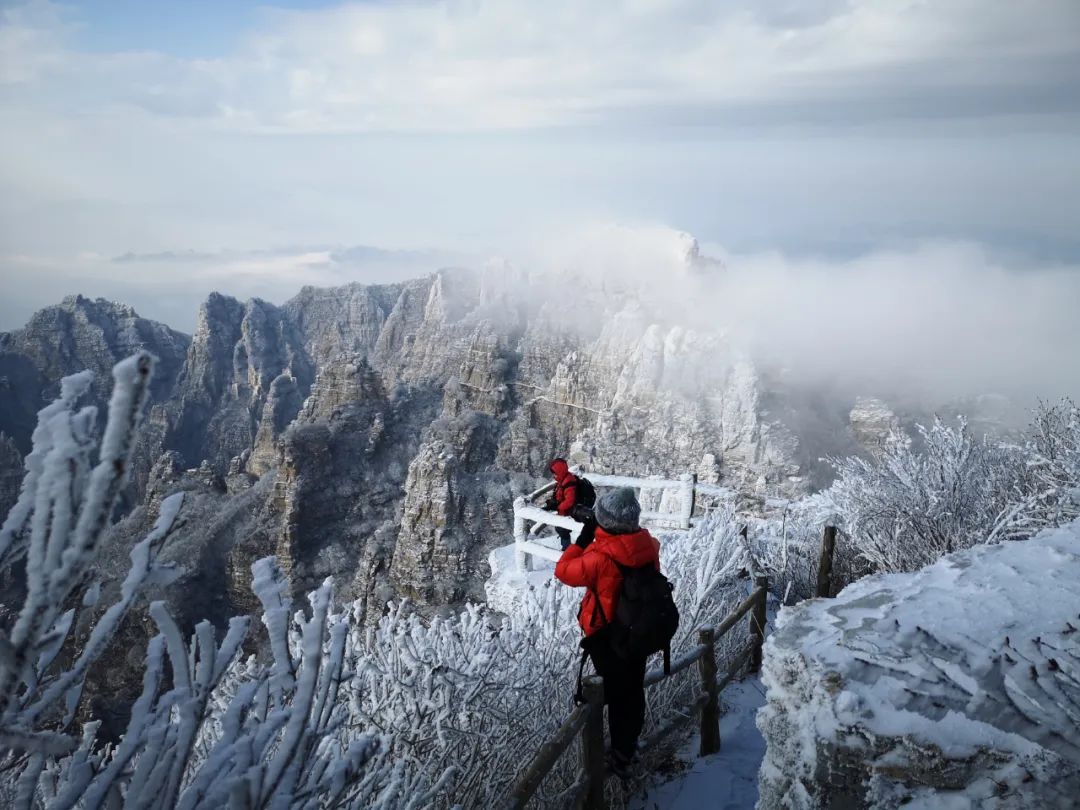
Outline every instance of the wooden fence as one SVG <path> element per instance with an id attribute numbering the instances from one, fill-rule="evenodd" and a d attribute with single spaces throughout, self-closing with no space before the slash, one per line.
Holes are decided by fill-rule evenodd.
<path id="1" fill-rule="evenodd" d="M 720 747 L 719 716 L 719 695 L 746 667 L 751 673 L 760 670 L 766 620 L 767 578 L 758 575 L 753 592 L 717 626 L 699 629 L 696 647 L 671 661 L 670 674 L 665 674 L 662 668 L 647 672 L 645 686 L 652 686 L 698 663 L 702 694 L 688 707 L 688 711 L 670 719 L 638 744 L 644 751 L 653 748 L 662 740 L 698 714 L 700 722 L 700 756 L 716 753 Z M 589 810 L 603 810 L 606 806 L 604 787 L 606 772 L 604 753 L 604 699 L 602 678 L 591 676 L 584 681 L 584 703 L 576 708 L 552 736 L 545 741 L 514 783 L 506 810 L 519 810 L 527 805 L 543 780 L 576 739 L 581 738 L 581 767 L 564 803 L 564 807 Z M 730 670 L 719 681 L 715 651 L 716 642 L 740 622 L 749 613 L 749 637 Z"/>

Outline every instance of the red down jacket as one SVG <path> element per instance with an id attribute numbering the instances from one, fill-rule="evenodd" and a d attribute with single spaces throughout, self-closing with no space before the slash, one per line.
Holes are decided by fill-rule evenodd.
<path id="1" fill-rule="evenodd" d="M 554 459 L 548 467 L 555 477 L 556 485 L 554 496 L 558 514 L 564 516 L 569 515 L 576 501 L 577 477 L 570 472 L 566 461 L 562 459 Z"/>
<path id="2" fill-rule="evenodd" d="M 659 542 L 643 529 L 630 534 L 610 534 L 601 528 L 596 528 L 594 541 L 584 550 L 572 543 L 563 553 L 556 566 L 555 576 L 568 586 L 588 588 L 577 617 L 586 636 L 590 636 L 604 626 L 604 617 L 610 620 L 614 614 L 622 578 L 617 563 L 627 567 L 642 567 L 651 563 L 659 570 Z M 595 603 L 598 593 L 603 611 L 603 618 Z"/>

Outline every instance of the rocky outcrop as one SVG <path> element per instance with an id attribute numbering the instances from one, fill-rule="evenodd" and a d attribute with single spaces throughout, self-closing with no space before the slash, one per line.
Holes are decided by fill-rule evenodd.
<path id="1" fill-rule="evenodd" d="M 100 428 L 103 424 L 112 385 L 112 366 L 139 350 L 150 351 L 158 360 L 150 391 L 152 406 L 160 406 L 170 399 L 190 341 L 187 336 L 139 316 L 131 307 L 99 299 L 72 296 L 35 314 L 23 329 L 0 334 L 0 428 L 22 455 L 28 452 L 38 410 L 57 397 L 61 378 L 88 368 L 96 375 L 84 404 L 97 407 Z M 158 444 L 151 440 L 156 425 L 148 423 L 133 459 L 132 485 L 124 498 L 127 509 L 140 500 L 150 467 L 158 452 Z M 0 459 L 0 476 L 13 475 L 10 455 Z M 21 460 L 14 463 L 21 476 Z"/>
<path id="2" fill-rule="evenodd" d="M 17 500 L 24 472 L 22 456 L 12 439 L 0 431 L 0 514 L 5 516 Z"/>
<path id="3" fill-rule="evenodd" d="M 116 362 L 140 350 L 150 351 L 159 359 L 151 389 L 151 400 L 167 400 L 182 364 L 190 338 L 161 324 L 139 317 L 131 307 L 99 299 L 91 300 L 82 296 L 64 298 L 61 304 L 41 310 L 33 316 L 23 329 L 0 335 L 0 425 L 23 454 L 28 451 L 37 411 L 58 395 L 60 378 L 87 368 L 96 374 L 88 403 L 97 405 L 102 419 L 112 384 L 111 369 Z"/>
<path id="4" fill-rule="evenodd" d="M 257 299 L 244 303 L 213 293 L 201 307 L 197 326 L 182 372 L 178 378 L 169 413 L 170 428 L 162 449 L 178 450 L 190 466 L 206 460 L 223 476 L 228 470 L 231 459 L 253 449 L 259 437 L 259 451 L 251 456 L 259 472 L 265 472 L 278 434 L 294 418 L 315 374 L 294 324 L 280 309 Z"/>
<path id="5" fill-rule="evenodd" d="M 318 585 L 326 576 L 333 576 L 348 596 L 364 601 L 383 586 L 397 531 L 397 522 L 408 466 L 418 449 L 421 435 L 436 415 L 437 399 L 428 391 L 401 392 L 394 398 L 386 393 L 376 372 L 362 356 L 335 359 L 321 370 L 297 419 L 283 435 L 272 509 L 279 521 L 274 547 L 265 553 L 276 553 L 292 574 L 294 589 L 300 594 Z"/>
<path id="6" fill-rule="evenodd" d="M 880 453 L 886 446 L 891 437 L 898 434 L 901 428 L 900 420 L 892 409 L 880 399 L 869 397 L 858 397 L 850 413 L 849 418 L 854 439 L 862 449 L 872 454 Z"/>
<path id="7" fill-rule="evenodd" d="M 426 604 L 442 604 L 483 598 L 482 584 L 486 574 L 486 558 L 489 551 L 512 537 L 512 513 L 506 506 L 514 497 L 511 477 L 493 465 L 498 424 L 492 417 L 473 410 L 457 410 L 457 416 L 442 415 L 426 433 L 427 439 L 411 463 L 405 487 L 405 498 L 390 571 L 396 591 Z"/>
<path id="8" fill-rule="evenodd" d="M 1080 522 L 1043 533 L 1028 541 L 977 547 L 948 556 L 918 573 L 869 577 L 848 586 L 834 599 L 816 599 L 782 610 L 766 646 L 762 679 L 769 701 L 757 718 L 768 747 L 760 775 L 760 807 L 816 808 L 983 807 L 1073 807 L 1080 784 L 1080 692 L 1080 632 L 1077 628 L 1075 584 L 1080 573 Z"/>

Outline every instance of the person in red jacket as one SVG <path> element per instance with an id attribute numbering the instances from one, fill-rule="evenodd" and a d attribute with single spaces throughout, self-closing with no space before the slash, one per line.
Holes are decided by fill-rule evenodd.
<path id="1" fill-rule="evenodd" d="M 566 459 L 556 458 L 550 462 L 549 469 L 553 475 L 556 483 L 555 490 L 546 503 L 546 508 L 550 511 L 555 511 L 562 516 L 570 516 L 577 501 L 577 490 L 578 480 L 577 476 L 570 472 Z M 571 531 L 557 526 L 555 530 L 560 539 L 563 551 L 570 545 Z"/>
<path id="2" fill-rule="evenodd" d="M 569 586 L 587 588 L 577 618 L 586 638 L 582 643 L 604 683 L 605 701 L 608 706 L 608 723 L 611 741 L 610 767 L 617 774 L 623 775 L 633 759 L 644 720 L 646 707 L 644 685 L 646 662 L 644 657 L 631 659 L 620 657 L 612 648 L 604 629 L 610 618 L 614 616 L 622 578 L 619 566 L 638 568 L 650 565 L 660 568 L 658 541 L 639 526 L 640 506 L 631 488 L 621 488 L 606 493 L 595 503 L 594 514 L 598 525 L 593 543 L 575 543 L 566 549 L 556 565 L 555 576 Z"/>

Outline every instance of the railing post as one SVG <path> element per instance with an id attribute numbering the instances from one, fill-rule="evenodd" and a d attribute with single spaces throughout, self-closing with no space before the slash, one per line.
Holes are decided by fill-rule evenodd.
<path id="1" fill-rule="evenodd" d="M 768 583 L 767 576 L 760 575 L 755 578 L 755 589 L 763 589 L 759 598 L 750 613 L 750 632 L 753 644 L 748 670 L 752 673 L 756 673 L 760 671 L 762 660 L 762 652 L 766 622 L 767 587 Z"/>
<path id="2" fill-rule="evenodd" d="M 712 628 L 699 629 L 699 643 L 707 648 L 698 661 L 702 684 L 702 690 L 707 699 L 700 716 L 700 757 L 715 753 L 720 750 L 719 713 L 719 705 L 717 685 L 717 671 L 714 632 Z"/>
<path id="3" fill-rule="evenodd" d="M 696 487 L 696 482 L 697 476 L 693 473 L 685 473 L 680 476 L 682 484 L 681 502 L 680 527 L 686 529 L 690 528 L 693 512 L 695 507 Z"/>
<path id="4" fill-rule="evenodd" d="M 525 498 L 519 497 L 514 500 L 514 533 L 516 566 L 519 573 L 525 573 L 529 571 L 530 567 L 528 555 L 523 549 L 523 545 L 527 540 L 526 528 L 524 519 L 519 513 L 525 506 Z"/>
<path id="5" fill-rule="evenodd" d="M 606 775 L 606 766 L 604 754 L 604 687 L 602 678 L 594 675 L 586 678 L 583 683 L 583 695 L 589 707 L 589 714 L 584 727 L 583 742 L 583 768 L 588 780 L 588 788 L 586 793 L 584 807 L 588 810 L 606 810 L 604 783 Z"/>
<path id="6" fill-rule="evenodd" d="M 824 530 L 818 570 L 816 592 L 817 597 L 831 597 L 833 559 L 834 555 L 837 530 L 835 526 L 826 526 Z"/>

